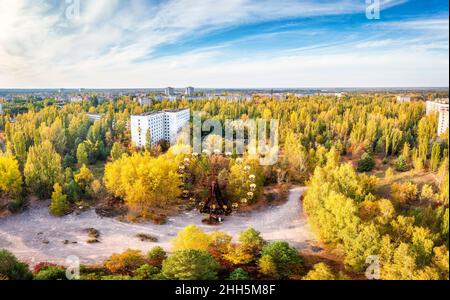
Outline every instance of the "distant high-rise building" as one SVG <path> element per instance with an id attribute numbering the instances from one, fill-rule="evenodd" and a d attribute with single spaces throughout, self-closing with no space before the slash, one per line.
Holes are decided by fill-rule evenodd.
<path id="1" fill-rule="evenodd" d="M 163 140 L 170 142 L 175 139 L 178 133 L 190 120 L 190 109 L 179 109 L 175 110 L 169 110 L 153 112 L 140 115 L 135 115 L 131 116 L 131 128 L 132 142 L 139 148 L 144 147 L 150 143 L 152 146 L 156 145 L 159 141 Z M 150 141 L 146 141 L 148 137 L 150 137 Z"/>
<path id="2" fill-rule="evenodd" d="M 185 95 L 191 97 L 189 96 L 193 96 L 195 91 L 194 88 L 195 87 L 187 87 L 185 90 Z"/>
<path id="3" fill-rule="evenodd" d="M 444 133 L 449 127 L 449 99 L 447 98 L 445 99 L 436 99 L 433 101 L 427 101 L 426 104 L 426 114 L 428 115 L 434 113 L 439 113 L 438 130 L 438 135 L 440 135 Z"/>
<path id="4" fill-rule="evenodd" d="M 174 88 L 170 87 L 166 87 L 168 88 L 165 88 L 165 95 L 167 96 L 171 96 L 175 95 L 175 93 Z"/>

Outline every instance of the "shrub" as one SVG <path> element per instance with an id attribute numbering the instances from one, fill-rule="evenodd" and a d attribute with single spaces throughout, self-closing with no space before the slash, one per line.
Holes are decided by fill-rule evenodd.
<path id="1" fill-rule="evenodd" d="M 154 279 L 154 277 L 160 273 L 160 269 L 154 266 L 146 264 L 145 264 L 140 267 L 134 272 L 135 277 L 140 280 L 150 280 Z"/>
<path id="2" fill-rule="evenodd" d="M 392 184 L 391 189 L 392 196 L 394 201 L 401 204 L 406 204 L 414 201 L 417 200 L 418 190 L 417 191 L 417 186 L 411 182 L 406 182 L 408 183 L 401 183 L 403 184 L 396 183 Z"/>
<path id="3" fill-rule="evenodd" d="M 12 200 L 12 201 L 8 203 L 8 210 L 12 213 L 16 213 L 20 211 L 22 209 L 23 205 L 23 200 L 19 199 L 15 199 L 17 200 Z"/>
<path id="4" fill-rule="evenodd" d="M 6 250 L 0 250 L 0 276 L 7 278 L 11 280 L 30 280 L 33 278 L 32 274 L 29 269 L 27 264 L 19 262 L 13 254 Z"/>
<path id="5" fill-rule="evenodd" d="M 436 197 L 436 196 L 434 193 L 432 186 L 428 185 L 429 184 L 424 184 L 422 187 L 420 197 L 422 202 L 423 201 L 435 201 Z"/>
<path id="6" fill-rule="evenodd" d="M 47 267 L 52 266 L 56 267 L 57 265 L 53 263 L 47 262 L 41 262 L 39 263 L 33 267 L 33 272 L 34 274 L 39 273 L 39 272 Z"/>
<path id="7" fill-rule="evenodd" d="M 409 167 L 407 162 L 403 155 L 400 155 L 397 159 L 394 164 L 395 170 L 399 172 L 404 172 L 409 170 Z"/>
<path id="8" fill-rule="evenodd" d="M 110 281 L 119 281 L 132 280 L 134 279 L 130 276 L 126 275 L 106 275 L 108 276 L 103 276 L 102 275 L 101 280 Z"/>
<path id="9" fill-rule="evenodd" d="M 361 157 L 358 163 L 358 169 L 357 167 L 358 172 L 368 172 L 372 170 L 374 168 L 375 164 L 374 160 L 372 156 L 366 152 Z"/>
<path id="10" fill-rule="evenodd" d="M 41 268 L 39 272 L 35 274 L 34 279 L 35 280 L 65 280 L 67 279 L 65 269 L 59 266 L 53 266 L 49 265 L 42 268 Z"/>
<path id="11" fill-rule="evenodd" d="M 334 275 L 329 267 L 329 266 L 324 263 L 319 263 L 315 265 L 311 271 L 307 272 L 309 273 L 304 277 L 303 276 L 303 280 L 336 280 L 336 276 Z"/>
<path id="12" fill-rule="evenodd" d="M 166 253 L 162 247 L 157 246 L 157 247 L 152 248 L 147 254 L 147 258 L 151 266 L 160 267 L 162 266 L 162 262 L 167 258 L 167 254 Z"/>
<path id="13" fill-rule="evenodd" d="M 124 252 L 120 254 L 113 254 L 105 263 L 105 267 L 112 273 L 118 273 L 124 275 L 130 275 L 137 269 L 141 266 L 145 264 L 145 259 L 141 252 L 142 251 L 129 249 Z"/>
<path id="14" fill-rule="evenodd" d="M 238 268 L 231 272 L 228 278 L 230 280 L 249 280 L 250 278 L 248 273 L 246 272 L 241 268 Z"/>
<path id="15" fill-rule="evenodd" d="M 298 272 L 302 262 L 302 258 L 298 252 L 295 248 L 291 248 L 287 242 L 276 241 L 269 244 L 264 247 L 261 253 L 262 257 L 262 263 L 260 260 L 260 266 L 262 273 L 267 275 L 271 275 L 278 279 L 284 279 Z M 269 262 L 268 256 L 271 260 Z"/>
<path id="16" fill-rule="evenodd" d="M 196 250 L 184 250 L 175 252 L 164 261 L 162 267 L 162 275 L 169 280 L 212 280 L 217 279 L 217 271 L 219 267 L 218 263 L 214 259 L 211 255 L 204 251 Z"/>

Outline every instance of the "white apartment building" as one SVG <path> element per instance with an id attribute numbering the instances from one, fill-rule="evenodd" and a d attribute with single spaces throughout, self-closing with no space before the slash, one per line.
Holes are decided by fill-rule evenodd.
<path id="1" fill-rule="evenodd" d="M 444 133 L 449 127 L 449 99 L 447 98 L 445 99 L 436 99 L 433 101 L 427 101 L 426 104 L 426 114 L 428 115 L 434 113 L 439 113 L 438 130 L 438 135 L 440 135 Z"/>
<path id="2" fill-rule="evenodd" d="M 447 103 L 447 106 L 440 109 L 439 113 L 438 130 L 438 134 L 439 136 L 444 133 L 446 132 L 446 131 L 449 127 L 449 106 Z"/>
<path id="3" fill-rule="evenodd" d="M 145 147 L 148 143 L 147 141 L 148 133 L 150 133 L 151 145 L 153 146 L 162 140 L 169 142 L 173 141 L 176 137 L 178 133 L 185 125 L 189 123 L 190 117 L 190 109 L 178 109 L 176 110 L 168 110 L 148 113 L 140 115 L 135 115 L 131 116 L 131 128 L 132 142 L 139 148 Z"/>
<path id="4" fill-rule="evenodd" d="M 0 103 L 0 116 L 2 113 L 2 108 L 3 110 L 2 106 L 2 103 Z"/>

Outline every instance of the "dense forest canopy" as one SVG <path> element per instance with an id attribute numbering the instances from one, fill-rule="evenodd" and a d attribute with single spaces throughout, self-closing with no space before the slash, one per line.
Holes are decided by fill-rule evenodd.
<path id="1" fill-rule="evenodd" d="M 39 101 L 14 101 L 5 103 L 0 121 L 0 200 L 13 212 L 19 211 L 30 195 L 52 200 L 49 211 L 60 216 L 69 213 L 73 207 L 81 202 L 106 201 L 124 203 L 135 217 L 154 218 L 155 211 L 177 205 L 177 199 L 186 193 L 195 206 L 205 200 L 206 194 L 199 192 L 215 176 L 224 187 L 225 195 L 236 205 L 251 204 L 260 198 L 262 186 L 281 183 L 294 183 L 310 186 L 304 198 L 305 210 L 314 229 L 322 241 L 334 248 L 343 256 L 346 268 L 354 272 L 363 272 L 368 265 L 367 256 L 378 255 L 382 279 L 449 279 L 448 253 L 449 185 L 448 181 L 449 145 L 448 131 L 437 137 L 438 114 L 426 115 L 424 101 L 397 102 L 393 94 L 355 93 L 341 98 L 330 96 L 289 97 L 282 101 L 256 96 L 252 101 L 202 100 L 173 102 L 163 101 L 141 106 L 126 95 L 100 104 L 96 101 L 68 104 L 59 109 L 51 99 Z M 234 154 L 229 157 L 206 156 L 194 157 L 190 154 L 176 154 L 163 143 L 141 150 L 132 146 L 129 125 L 130 115 L 156 110 L 187 107 L 201 114 L 203 120 L 212 118 L 225 124 L 225 120 L 277 119 L 279 123 L 280 157 L 274 166 L 258 166 L 257 158 L 246 153 L 242 157 Z M 290 253 L 289 246 L 275 245 L 253 252 L 252 261 L 258 261 L 261 272 L 280 278 L 290 277 L 282 262 L 275 261 L 274 250 Z M 171 261 L 190 257 L 209 266 L 202 276 L 215 278 L 216 261 L 210 260 L 207 253 L 186 252 L 165 261 L 160 267 L 168 277 L 175 277 Z M 236 244 L 224 252 L 221 258 L 232 263 L 246 260 Z M 326 265 L 317 265 L 308 276 L 314 278 L 322 276 L 337 279 L 338 275 L 331 274 Z M 100 114 L 103 118 L 94 122 L 87 118 L 87 112 Z M 296 266 L 300 264 L 300 260 L 294 254 L 289 262 Z M 414 181 L 414 177 L 427 178 L 425 182 Z M 247 272 L 236 271 L 235 276 L 244 276 Z"/>

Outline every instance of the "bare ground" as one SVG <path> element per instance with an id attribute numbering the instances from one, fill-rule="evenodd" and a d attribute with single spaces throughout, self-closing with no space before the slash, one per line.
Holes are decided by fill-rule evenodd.
<path id="1" fill-rule="evenodd" d="M 99 216 L 92 210 L 59 218 L 51 216 L 48 212 L 48 203 L 40 203 L 20 214 L 0 219 L 0 249 L 6 249 L 12 252 L 20 259 L 33 265 L 43 261 L 48 261 L 64 265 L 66 258 L 73 255 L 78 257 L 82 263 L 99 263 L 108 258 L 111 254 L 121 252 L 129 248 L 141 250 L 145 252 L 157 245 L 161 246 L 170 252 L 170 242 L 179 230 L 190 224 L 195 224 L 207 232 L 219 230 L 228 233 L 236 240 L 239 233 L 249 227 L 257 229 L 266 240 L 284 240 L 303 252 L 317 252 L 321 251 L 303 213 L 300 198 L 305 189 L 298 187 L 290 190 L 288 201 L 282 205 L 270 207 L 250 212 L 237 213 L 227 218 L 225 222 L 218 226 L 209 226 L 201 223 L 202 217 L 197 211 L 186 212 L 171 218 L 163 225 L 157 225 L 150 223 L 126 223 L 110 218 L 103 218 Z M 87 232 L 87 228 L 94 228 L 100 232 L 99 243 L 90 244 Z M 153 236 L 157 238 L 158 242 L 144 242 L 135 235 L 144 234 Z"/>

